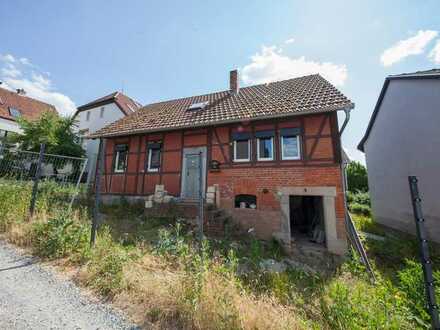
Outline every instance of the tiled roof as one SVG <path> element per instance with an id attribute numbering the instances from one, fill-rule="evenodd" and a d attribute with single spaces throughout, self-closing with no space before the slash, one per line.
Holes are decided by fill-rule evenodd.
<path id="1" fill-rule="evenodd" d="M 141 104 L 140 104 L 124 94 L 120 92 L 114 92 L 110 94 L 97 99 L 90 102 L 79 107 L 74 115 L 75 116 L 78 114 L 76 113 L 86 110 L 97 107 L 101 105 L 107 104 L 112 102 L 116 103 L 121 110 L 126 116 L 141 108 Z"/>
<path id="2" fill-rule="evenodd" d="M 0 87 L 0 117 L 6 119 L 15 121 L 17 119 L 10 115 L 9 107 L 14 108 L 20 111 L 22 117 L 28 120 L 35 120 L 39 118 L 43 112 L 49 111 L 57 113 L 56 109 L 54 106 L 20 94 L 8 90 Z"/>
<path id="3" fill-rule="evenodd" d="M 144 107 L 132 114 L 113 123 L 90 135 L 90 137 L 103 137 L 127 135 L 146 132 L 170 130 L 179 128 L 200 127 L 223 123 L 234 122 L 245 120 L 282 117 L 306 113 L 334 111 L 354 107 L 354 104 L 325 79 L 318 74 L 286 80 L 241 88 L 238 94 L 234 94 L 229 91 L 225 91 L 162 102 L 151 104 Z M 210 103 L 200 111 L 187 111 L 192 104 L 206 101 Z"/>

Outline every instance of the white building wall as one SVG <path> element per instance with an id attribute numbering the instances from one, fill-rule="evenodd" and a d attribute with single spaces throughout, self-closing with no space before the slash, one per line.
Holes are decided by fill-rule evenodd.
<path id="1" fill-rule="evenodd" d="M 19 124 L 14 121 L 9 120 L 1 118 L 0 119 L 0 130 L 5 131 L 11 132 L 22 133 L 22 131 L 20 127 L 19 128 Z"/>
<path id="2" fill-rule="evenodd" d="M 365 144 L 366 161 L 368 170 L 368 177 L 374 217 L 378 222 L 397 229 L 415 233 L 415 226 L 408 182 L 408 175 L 414 175 L 418 177 L 423 209 L 430 238 L 440 243 L 440 79 L 403 79 L 390 81 L 388 88 L 368 139 Z"/>
<path id="3" fill-rule="evenodd" d="M 108 104 L 79 112 L 76 118 L 78 122 L 78 127 L 79 131 L 87 129 L 89 130 L 88 133 L 92 133 L 117 120 L 125 116 L 125 115 L 115 103 Z M 87 158 L 89 159 L 88 172 L 88 182 L 93 178 L 96 166 L 96 162 L 99 146 L 99 140 L 86 140 L 83 145 L 85 147 Z M 104 110 L 103 117 L 100 116 L 101 108 L 105 109 Z M 90 114 L 89 120 L 87 120 L 87 115 L 88 111 Z"/>

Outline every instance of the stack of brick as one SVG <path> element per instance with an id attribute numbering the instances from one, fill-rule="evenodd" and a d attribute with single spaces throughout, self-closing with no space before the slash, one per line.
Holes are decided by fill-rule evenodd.
<path id="1" fill-rule="evenodd" d="M 152 208 L 154 203 L 160 204 L 165 203 L 170 203 L 174 198 L 173 196 L 169 195 L 168 194 L 166 190 L 164 189 L 164 185 L 156 185 L 155 188 L 155 193 L 152 195 L 147 196 L 147 198 L 145 204 L 145 208 Z"/>

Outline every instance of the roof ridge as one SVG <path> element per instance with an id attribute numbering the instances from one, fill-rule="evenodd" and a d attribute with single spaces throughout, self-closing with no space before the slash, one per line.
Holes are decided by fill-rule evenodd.
<path id="1" fill-rule="evenodd" d="M 0 87 L 0 89 L 4 90 L 5 91 L 14 95 L 14 96 L 18 96 L 21 97 L 26 98 L 35 102 L 38 102 L 45 105 L 52 107 L 56 109 L 54 105 L 51 104 L 40 100 L 26 95 L 19 94 L 15 92 L 2 87 Z"/>

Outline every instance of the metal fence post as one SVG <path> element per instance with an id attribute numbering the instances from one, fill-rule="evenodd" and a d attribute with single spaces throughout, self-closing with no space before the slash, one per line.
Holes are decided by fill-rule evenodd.
<path id="1" fill-rule="evenodd" d="M 83 165 L 79 176 L 76 185 L 75 192 L 72 197 L 69 206 L 69 211 L 72 209 L 75 199 L 79 192 L 79 187 L 86 167 L 88 163 L 88 159 L 86 158 Z"/>
<path id="2" fill-rule="evenodd" d="M 92 223 L 91 230 L 91 237 L 90 244 L 92 248 L 95 245 L 97 229 L 98 228 L 99 216 L 100 196 L 101 176 L 104 160 L 105 142 L 106 140 L 100 139 L 98 155 L 97 162 L 95 178 L 95 203 L 93 213 Z"/>
<path id="3" fill-rule="evenodd" d="M 432 270 L 432 263 L 429 254 L 429 249 L 426 232 L 424 224 L 424 219 L 421 204 L 421 200 L 418 189 L 418 180 L 416 176 L 409 176 L 408 178 L 414 215 L 416 224 L 417 236 L 419 241 L 420 257 L 423 270 L 425 285 L 425 289 L 428 303 L 428 307 L 431 318 L 432 329 L 440 329 L 440 323 L 438 311 L 438 307 L 436 303 L 434 280 Z"/>
<path id="4" fill-rule="evenodd" d="M 41 174 L 41 170 L 44 154 L 45 148 L 45 144 L 43 143 L 41 144 L 40 145 L 40 150 L 39 155 L 36 172 L 34 179 L 34 182 L 32 191 L 30 207 L 29 212 L 30 210 L 30 215 L 33 216 L 35 209 L 36 200 L 38 191 L 38 185 L 40 180 Z"/>
<path id="5" fill-rule="evenodd" d="M 203 238 L 203 234 L 204 216 L 204 207 L 203 186 L 203 156 L 201 151 L 198 156 L 199 156 L 199 215 L 200 229 L 200 240 L 204 239 Z"/>

